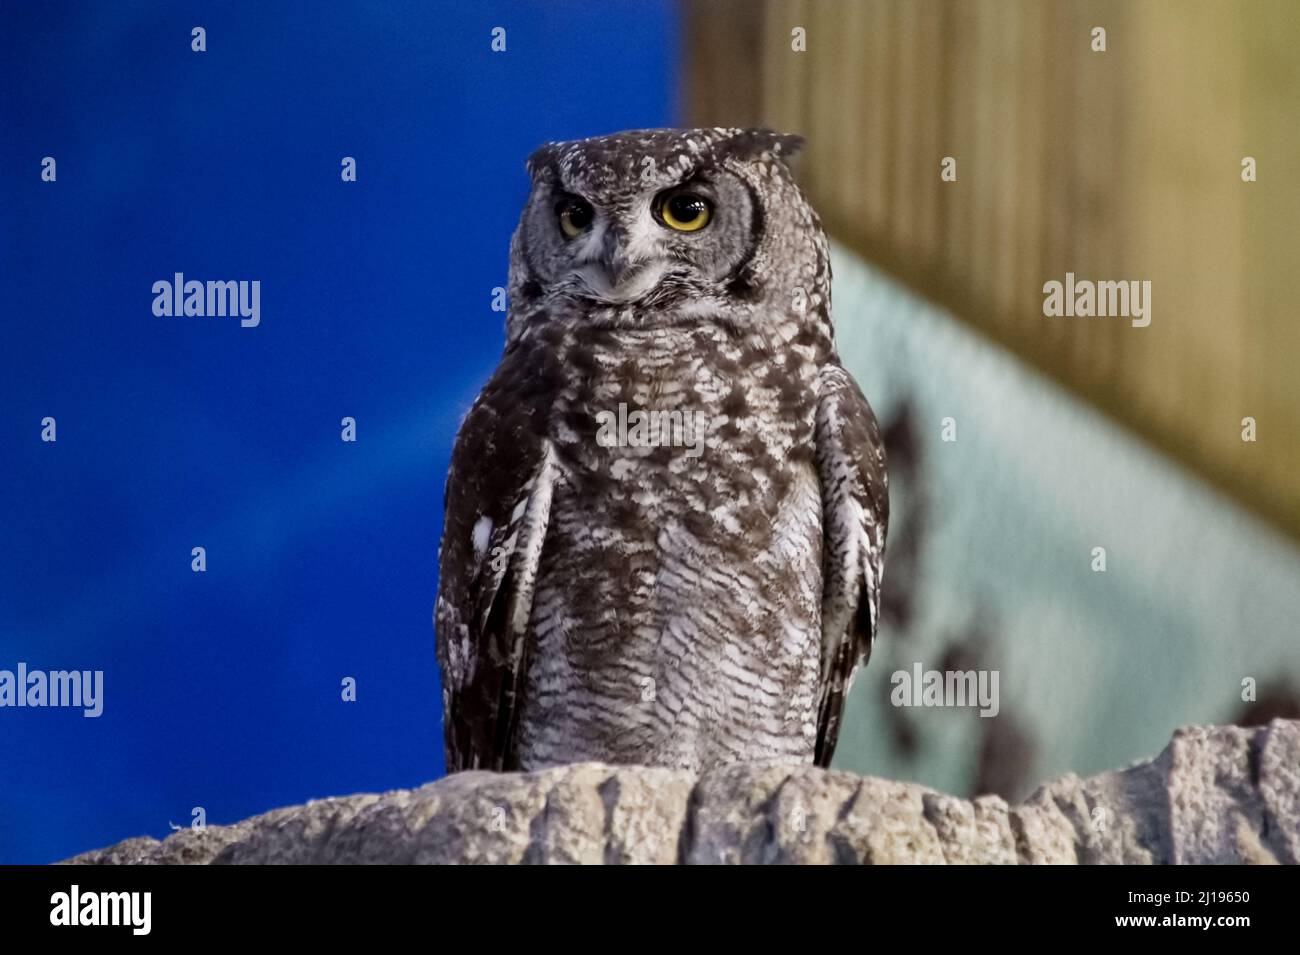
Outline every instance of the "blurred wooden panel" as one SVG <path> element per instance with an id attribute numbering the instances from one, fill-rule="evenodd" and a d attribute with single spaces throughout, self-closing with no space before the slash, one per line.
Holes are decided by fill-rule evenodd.
<path id="1" fill-rule="evenodd" d="M 1300 532 L 1300 318 L 1290 285 L 1300 274 L 1300 54 L 1300 2 L 1291 0 L 800 0 L 684 0 L 687 71 L 684 111 L 698 125 L 766 125 L 809 138 L 798 171 L 831 234 L 1051 375 L 1297 536 Z M 1050 318 L 1043 316 L 1043 284 L 1071 272 L 1081 279 L 1152 281 L 1152 323 L 1136 329 L 1124 318 Z M 1259 182 L 1243 183 L 1240 163 L 1246 155 L 1258 159 Z M 940 182 L 940 163 L 946 155 L 958 160 L 958 181 Z M 1241 419 L 1257 418 L 1259 441 L 1241 442 Z M 1106 53 L 1091 50 L 1093 27 L 1106 28 Z M 794 29 L 806 30 L 807 52 L 791 49 Z"/>

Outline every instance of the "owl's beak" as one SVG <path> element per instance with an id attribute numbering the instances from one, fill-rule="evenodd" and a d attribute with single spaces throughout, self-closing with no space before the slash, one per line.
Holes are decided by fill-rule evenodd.
<path id="1" fill-rule="evenodd" d="M 610 288 L 617 289 L 635 271 L 636 265 L 626 256 L 622 237 L 616 229 L 608 228 L 603 237 L 601 254 L 598 261 L 604 273 Z"/>
<path id="2" fill-rule="evenodd" d="M 597 256 L 579 271 L 582 281 L 593 294 L 606 301 L 621 303 L 631 302 L 643 296 L 655 286 L 661 277 L 662 269 L 655 267 L 653 262 L 630 258 L 626 253 L 626 246 L 618 230 L 610 227 L 602 237 L 600 250 Z"/>

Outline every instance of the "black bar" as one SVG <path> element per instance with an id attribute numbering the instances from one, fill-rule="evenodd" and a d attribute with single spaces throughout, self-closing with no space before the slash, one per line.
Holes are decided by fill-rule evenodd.
<path id="1" fill-rule="evenodd" d="M 81 942 L 150 938 L 199 941 L 285 939 L 335 942 L 351 934 L 400 938 L 412 935 L 445 944 L 476 926 L 497 941 L 511 932 L 561 932 L 577 945 L 583 931 L 601 927 L 665 937 L 670 925 L 706 921 L 717 929 L 745 934 L 778 923 L 817 938 L 829 930 L 871 933 L 876 924 L 924 926 L 926 940 L 994 938 L 1014 926 L 1019 937 L 1024 930 L 1050 929 L 1072 938 L 1103 933 L 1186 940 L 1193 934 L 1225 941 L 1294 930 L 1298 882 L 1295 867 L 933 867 L 881 868 L 839 876 L 800 874 L 789 882 L 770 875 L 757 884 L 733 872 L 676 876 L 647 872 L 553 875 L 538 883 L 531 874 L 401 867 L 55 867 L 0 867 L 0 919 L 7 941 L 37 935 L 55 938 L 75 933 Z M 149 934 L 135 935 L 132 926 L 52 925 L 56 892 L 70 896 L 74 884 L 83 906 L 88 893 L 149 892 Z M 1223 924 L 1222 919 L 1245 919 L 1244 924 Z M 1136 917 L 1154 922 L 1120 924 Z"/>

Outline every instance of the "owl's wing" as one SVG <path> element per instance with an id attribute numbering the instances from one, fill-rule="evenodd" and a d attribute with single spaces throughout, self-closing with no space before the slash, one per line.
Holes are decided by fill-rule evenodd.
<path id="1" fill-rule="evenodd" d="M 471 410 L 458 433 L 447 481 L 438 599 L 435 615 L 438 657 L 443 679 L 444 731 L 447 771 L 511 768 L 511 751 L 522 681 L 527 663 L 526 633 L 542 545 L 548 524 L 554 470 L 552 452 L 545 425 L 546 396 L 515 356 L 508 355 Z"/>
<path id="2" fill-rule="evenodd" d="M 820 373 L 820 393 L 816 422 L 816 461 L 820 478 L 823 512 L 823 589 L 821 674 L 815 761 L 818 766 L 828 766 L 837 742 L 845 698 L 857 668 L 866 662 L 876 633 L 888 513 L 888 496 L 884 449 L 873 412 L 853 378 L 839 364 L 826 364 Z"/>

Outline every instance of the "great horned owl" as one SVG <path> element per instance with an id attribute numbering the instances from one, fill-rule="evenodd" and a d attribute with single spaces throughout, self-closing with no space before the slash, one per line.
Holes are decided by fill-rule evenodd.
<path id="1" fill-rule="evenodd" d="M 883 447 L 871 409 L 835 352 L 830 311 L 830 268 L 825 235 L 785 163 L 802 141 L 763 130 L 693 129 L 635 131 L 541 147 L 527 162 L 533 186 L 512 243 L 506 344 L 502 360 L 459 429 L 448 478 L 436 622 L 443 687 L 447 769 L 529 769 L 584 760 L 691 768 L 745 760 L 831 761 L 845 694 L 875 635 L 888 507 Z"/>

